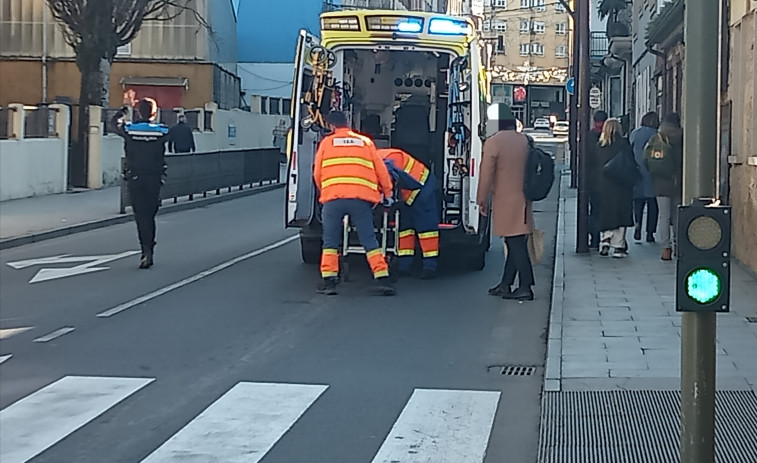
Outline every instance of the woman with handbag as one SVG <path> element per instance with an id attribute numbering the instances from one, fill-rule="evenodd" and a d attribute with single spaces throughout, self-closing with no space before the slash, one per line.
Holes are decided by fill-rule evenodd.
<path id="1" fill-rule="evenodd" d="M 640 179 L 641 175 L 630 144 L 627 139 L 622 136 L 622 128 L 620 122 L 616 119 L 608 119 L 605 123 L 595 152 L 597 157 L 596 162 L 601 168 L 598 181 L 599 213 L 599 221 L 601 233 L 600 244 L 600 255 L 608 256 L 612 247 L 612 257 L 622 258 L 627 256 L 628 248 L 626 238 L 626 228 L 634 226 L 633 205 L 633 187 Z"/>

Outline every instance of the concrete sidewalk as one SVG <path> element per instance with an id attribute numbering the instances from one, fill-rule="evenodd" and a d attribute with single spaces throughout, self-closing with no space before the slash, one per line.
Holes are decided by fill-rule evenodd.
<path id="1" fill-rule="evenodd" d="M 105 189 L 34 197 L 0 202 L 0 249 L 13 247 L 124 222 L 131 220 L 131 209 L 127 208 L 127 214 L 119 214 L 120 194 L 120 187 L 110 187 Z M 219 196 L 212 192 L 204 199 L 200 193 L 191 202 L 186 197 L 180 198 L 176 204 L 171 199 L 164 200 L 159 214 L 189 209 L 275 189 L 284 187 L 285 169 L 283 165 L 279 183 L 268 184 L 229 193 L 224 189 Z"/>
<path id="2" fill-rule="evenodd" d="M 588 255 L 575 254 L 576 230 L 576 191 L 567 187 L 567 176 L 562 176 L 555 269 L 554 287 L 545 382 L 545 391 L 630 390 L 676 390 L 680 388 L 680 371 L 681 315 L 675 311 L 675 263 L 661 261 L 659 244 L 635 244 L 629 231 L 629 257 L 624 259 L 601 257 L 595 251 Z M 736 263 L 732 268 L 731 313 L 718 314 L 717 369 L 717 385 L 720 390 L 757 390 L 757 318 L 757 280 Z"/>

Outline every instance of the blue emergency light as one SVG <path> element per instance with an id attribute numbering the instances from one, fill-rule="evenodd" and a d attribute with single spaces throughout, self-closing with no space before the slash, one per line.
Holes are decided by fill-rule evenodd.
<path id="1" fill-rule="evenodd" d="M 429 27 L 429 32 L 434 34 L 457 35 L 467 35 L 471 32 L 470 25 L 465 21 L 456 20 L 441 18 L 435 18 L 430 20 Z"/>
<path id="2" fill-rule="evenodd" d="M 421 32 L 422 28 L 422 23 L 418 21 L 407 20 L 403 20 L 397 24 L 397 29 L 399 32 L 412 33 L 417 33 Z"/>

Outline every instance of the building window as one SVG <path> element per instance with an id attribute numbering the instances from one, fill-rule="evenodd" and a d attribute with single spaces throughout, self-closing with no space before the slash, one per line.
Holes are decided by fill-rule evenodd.
<path id="1" fill-rule="evenodd" d="M 496 8 L 506 8 L 507 4 L 507 0 L 493 0 L 493 6 Z"/>
<path id="2" fill-rule="evenodd" d="M 500 54 L 505 54 L 505 47 L 504 36 L 500 34 L 497 38 L 497 41 L 495 49 L 495 53 Z"/>
<path id="3" fill-rule="evenodd" d="M 531 7 L 531 0 L 521 0 L 520 3 L 520 8 L 523 9 L 527 9 Z"/>
<path id="4" fill-rule="evenodd" d="M 492 29 L 496 31 L 500 31 L 503 32 L 507 30 L 507 22 L 504 20 L 495 19 L 492 24 Z"/>
<path id="5" fill-rule="evenodd" d="M 489 31 L 491 28 L 491 20 L 487 19 L 483 21 L 483 30 L 485 31 Z"/>
<path id="6" fill-rule="evenodd" d="M 564 5 L 558 1 L 556 4 L 556 11 L 559 12 L 565 12 L 567 11 Z"/>
<path id="7" fill-rule="evenodd" d="M 268 97 L 261 97 L 260 100 L 260 113 L 263 114 L 268 114 Z"/>
<path id="8" fill-rule="evenodd" d="M 559 58 L 563 58 L 567 57 L 567 47 L 564 45 L 560 45 L 556 47 L 555 56 Z"/>
<path id="9" fill-rule="evenodd" d="M 532 52 L 532 54 L 542 56 L 544 55 L 544 46 L 543 44 L 533 43 L 531 48 Z"/>
<path id="10" fill-rule="evenodd" d="M 520 26 L 520 32 L 523 34 L 528 34 L 530 31 L 530 24 L 529 20 L 525 19 L 521 19 Z"/>
<path id="11" fill-rule="evenodd" d="M 283 99 L 282 102 L 282 115 L 286 115 L 290 114 L 291 110 L 291 100 L 289 99 Z"/>
<path id="12" fill-rule="evenodd" d="M 520 56 L 529 56 L 530 54 L 531 48 L 531 44 L 529 43 L 524 43 L 520 44 Z"/>
<path id="13" fill-rule="evenodd" d="M 561 35 L 566 35 L 567 33 L 567 23 L 557 23 L 556 26 L 556 34 Z"/>
<path id="14" fill-rule="evenodd" d="M 274 115 L 278 115 L 281 113 L 280 108 L 280 104 L 281 100 L 278 98 L 270 98 L 270 114 Z"/>
<path id="15" fill-rule="evenodd" d="M 533 31 L 536 33 L 540 34 L 544 34 L 546 29 L 545 23 L 543 22 L 534 22 L 533 25 Z"/>
<path id="16" fill-rule="evenodd" d="M 546 7 L 545 0 L 533 0 L 533 6 L 535 6 L 537 7 L 537 11 L 546 11 Z"/>

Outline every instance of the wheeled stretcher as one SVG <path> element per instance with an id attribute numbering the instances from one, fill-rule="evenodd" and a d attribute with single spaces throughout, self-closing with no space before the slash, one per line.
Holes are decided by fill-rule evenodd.
<path id="1" fill-rule="evenodd" d="M 398 256 L 399 242 L 400 218 L 399 204 L 396 200 L 390 208 L 379 204 L 374 210 L 374 228 L 380 248 L 390 267 L 393 261 Z M 347 257 L 351 254 L 366 254 L 365 250 L 361 244 L 356 229 L 350 221 L 349 215 L 345 215 L 343 219 L 343 229 L 342 246 L 340 256 L 340 276 L 342 281 L 349 281 L 350 266 Z M 395 197 L 399 196 L 395 192 Z"/>

